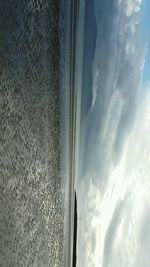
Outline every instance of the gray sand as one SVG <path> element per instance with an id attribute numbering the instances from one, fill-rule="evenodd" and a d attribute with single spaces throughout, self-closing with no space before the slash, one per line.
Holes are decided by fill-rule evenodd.
<path id="1" fill-rule="evenodd" d="M 0 7 L 0 267 L 45 266 L 55 267 L 64 265 L 64 198 L 63 183 L 60 170 L 60 154 L 61 150 L 60 141 L 60 113 L 59 104 L 60 100 L 59 83 L 59 44 L 58 21 L 59 12 L 58 7 L 59 1 L 23 0 L 7 1 L 1 0 Z"/>

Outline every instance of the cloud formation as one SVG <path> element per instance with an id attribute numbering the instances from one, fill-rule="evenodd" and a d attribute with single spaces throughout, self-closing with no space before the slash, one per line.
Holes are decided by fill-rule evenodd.
<path id="1" fill-rule="evenodd" d="M 97 39 L 92 68 L 92 96 L 91 107 L 88 112 L 81 125 L 81 145 L 82 157 L 81 161 L 82 171 L 81 176 L 85 176 L 90 171 L 97 170 L 101 177 L 106 175 L 110 158 L 112 162 L 112 154 L 114 154 L 114 165 L 119 157 L 122 149 L 124 137 L 127 133 L 134 119 L 136 109 L 138 92 L 139 90 L 139 82 L 141 75 L 141 66 L 143 63 L 144 54 L 137 45 L 137 39 L 138 29 L 134 32 L 132 26 L 136 26 L 138 19 L 137 15 L 130 18 L 122 15 L 122 6 L 117 5 L 115 0 L 111 1 L 111 5 L 108 5 L 107 1 L 102 5 L 99 1 L 95 0 L 95 9 L 97 24 Z M 86 105 L 83 99 L 82 106 Z"/>
<path id="2" fill-rule="evenodd" d="M 97 38 L 94 58 L 92 68 L 92 103 L 87 115 L 81 123 L 81 134 L 80 179 L 78 185 L 78 211 L 79 217 L 77 253 L 78 255 L 77 267 L 122 267 L 126 266 L 133 267 L 148 267 L 148 248 L 150 241 L 150 234 L 145 234 L 149 220 L 147 214 L 148 204 L 150 200 L 150 184 L 148 180 L 149 174 L 149 164 L 150 144 L 148 139 L 150 132 L 150 94 L 147 92 L 142 101 L 138 101 L 141 97 L 140 92 L 141 80 L 143 68 L 143 62 L 145 62 L 145 51 L 138 47 L 138 12 L 142 1 L 125 1 L 118 1 L 112 0 L 111 3 L 107 0 L 102 5 L 101 1 L 95 0 L 95 9 L 97 24 Z M 141 251 L 141 261 L 136 262 L 139 251 Z"/>
<path id="3" fill-rule="evenodd" d="M 149 267 L 150 232 L 149 223 L 150 183 L 149 179 L 150 173 L 150 143 L 149 139 L 150 133 L 150 90 L 145 92 L 143 99 L 139 106 L 135 122 L 134 122 L 132 130 L 124 142 L 124 148 L 118 164 L 111 170 L 107 184 L 105 187 L 98 189 L 92 182 L 93 176 L 89 178 L 88 188 L 84 179 L 81 183 L 85 191 L 87 191 L 87 195 L 83 194 L 82 188 L 80 186 L 79 195 L 79 203 L 83 203 L 85 204 L 79 207 L 79 213 L 84 215 L 80 217 L 81 225 L 85 225 L 82 229 L 82 238 L 79 239 L 78 248 L 82 256 L 81 256 L 77 266 L 91 266 L 96 267 L 100 266 L 107 267 L 123 267 L 127 266 L 132 267 Z M 82 239 L 82 248 L 79 246 Z"/>
<path id="4" fill-rule="evenodd" d="M 118 4 L 121 5 L 122 5 L 123 9 L 124 13 L 125 11 L 126 16 L 130 16 L 134 13 L 138 13 L 140 11 L 142 0 L 118 0 Z"/>

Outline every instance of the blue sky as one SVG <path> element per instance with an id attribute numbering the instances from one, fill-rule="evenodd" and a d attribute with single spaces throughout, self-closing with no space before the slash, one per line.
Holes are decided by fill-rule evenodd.
<path id="1" fill-rule="evenodd" d="M 150 231 L 149 226 L 150 184 L 149 180 L 150 174 L 150 143 L 149 139 L 150 133 L 150 76 L 149 72 L 150 68 L 150 21 L 148 17 L 148 12 L 150 9 L 150 3 L 146 0 L 112 0 L 110 5 L 110 0 L 95 0 L 95 15 L 97 26 L 97 36 L 93 59 L 87 69 L 85 69 L 84 80 L 89 73 L 89 68 L 92 79 L 91 89 L 82 88 L 83 93 L 82 98 L 82 106 L 86 105 L 86 112 L 81 118 L 81 129 L 80 152 L 79 161 L 81 162 L 77 186 L 78 202 L 78 212 L 80 220 L 78 226 L 78 237 L 77 252 L 78 256 L 77 267 L 149 267 Z M 86 103 L 88 93 L 91 98 L 90 105 Z M 87 83 L 83 82 L 82 86 Z M 140 260 L 138 257 L 140 252 Z"/>
<path id="2" fill-rule="evenodd" d="M 147 45 L 147 54 L 145 64 L 143 79 L 143 82 L 146 83 L 150 81 L 150 22 L 149 15 L 150 5 L 150 1 L 148 0 L 144 0 L 142 6 L 141 11 L 141 15 L 143 26 L 144 38 L 146 39 Z"/>

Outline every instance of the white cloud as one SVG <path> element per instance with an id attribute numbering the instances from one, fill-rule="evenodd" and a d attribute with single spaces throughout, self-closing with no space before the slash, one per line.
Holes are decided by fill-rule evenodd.
<path id="1" fill-rule="evenodd" d="M 149 223 L 150 223 L 149 215 L 150 195 L 150 138 L 150 92 L 146 91 L 144 98 L 138 109 L 137 116 L 131 132 L 125 140 L 124 147 L 120 160 L 115 167 L 110 169 L 108 181 L 103 188 L 101 186 L 99 189 L 92 184 L 92 178 L 89 177 L 89 187 L 83 203 L 85 208 L 83 217 L 79 206 L 80 219 L 85 226 L 82 236 L 84 245 L 81 249 L 80 243 L 81 239 L 79 240 L 78 249 L 82 255 L 81 256 L 77 266 L 88 267 L 111 267 L 144 267 L 149 267 L 150 233 Z M 82 180 L 82 188 L 86 189 L 86 180 Z M 92 249 L 91 239 L 93 235 L 95 244 Z M 83 192 L 78 192 L 81 197 Z"/>
<path id="2" fill-rule="evenodd" d="M 124 11 L 126 15 L 127 16 L 129 17 L 135 13 L 138 13 L 140 11 L 142 0 L 118 0 L 119 5 L 121 5 L 122 6 Z"/>
<path id="3" fill-rule="evenodd" d="M 106 175 L 108 162 L 114 149 L 117 158 L 121 152 L 124 137 L 133 121 L 136 107 L 137 92 L 139 88 L 139 82 L 141 75 L 144 57 L 142 49 L 138 49 L 136 34 L 137 30 L 138 18 L 129 19 L 122 15 L 118 9 L 114 11 L 113 3 L 110 7 L 104 5 L 104 10 L 102 10 L 100 2 L 96 0 L 96 5 L 97 35 L 96 47 L 92 67 L 92 80 L 93 82 L 91 90 L 92 99 L 91 100 L 91 107 L 82 123 L 81 136 L 81 145 L 83 149 L 81 158 L 83 171 L 81 176 L 85 176 L 88 169 L 95 168 L 100 169 L 101 173 L 100 177 Z M 106 23 L 101 23 L 100 19 L 105 22 Z M 84 103 L 82 104 L 86 106 L 88 104 Z M 88 134 L 88 143 L 86 140 Z M 105 165 L 103 160 L 105 157 Z"/>

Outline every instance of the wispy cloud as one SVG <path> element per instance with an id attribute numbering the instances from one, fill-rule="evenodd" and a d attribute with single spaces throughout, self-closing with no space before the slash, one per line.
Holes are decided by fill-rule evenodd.
<path id="1" fill-rule="evenodd" d="M 86 172 L 96 170 L 101 173 L 100 177 L 106 175 L 110 158 L 112 162 L 112 153 L 116 155 L 113 157 L 116 161 L 121 152 L 124 140 L 124 136 L 126 136 L 135 116 L 140 79 L 142 71 L 141 67 L 143 63 L 144 53 L 137 45 L 137 30 L 133 34 L 131 26 L 137 23 L 137 16 L 129 20 L 126 17 L 122 16 L 122 6 L 117 6 L 113 0 L 108 9 L 107 0 L 103 7 L 103 9 L 96 0 L 97 33 L 97 39 L 94 60 L 93 59 L 92 76 L 93 82 L 91 90 L 92 90 L 92 103 L 91 108 L 81 125 L 82 129 L 81 143 L 83 156 L 82 159 L 82 176 L 84 176 Z M 83 101 L 83 105 L 87 105 Z"/>
<path id="2" fill-rule="evenodd" d="M 82 187 L 79 191 L 79 203 L 82 203 L 79 208 L 81 224 L 85 226 L 82 230 L 82 249 L 80 246 L 81 238 L 79 239 L 78 248 L 81 254 L 80 261 L 77 266 L 91 266 L 96 267 L 100 266 L 107 267 L 109 266 L 114 267 L 127 266 L 140 267 L 149 267 L 149 255 L 150 241 L 149 218 L 150 188 L 149 178 L 150 174 L 149 166 L 150 162 L 150 143 L 149 139 L 150 133 L 150 90 L 145 92 L 145 95 L 138 109 L 137 115 L 131 131 L 124 141 L 124 148 L 120 157 L 120 160 L 115 167 L 111 169 L 106 185 L 99 188 L 92 182 L 94 175 L 89 178 L 89 183 L 85 180 L 81 180 L 82 185 L 87 194 L 83 194 Z M 91 242 L 93 237 L 94 235 L 94 242 Z M 82 260 L 84 256 L 84 262 Z"/>

